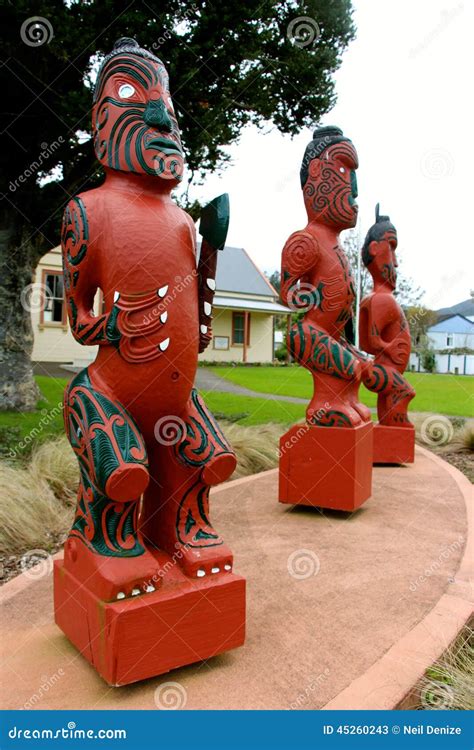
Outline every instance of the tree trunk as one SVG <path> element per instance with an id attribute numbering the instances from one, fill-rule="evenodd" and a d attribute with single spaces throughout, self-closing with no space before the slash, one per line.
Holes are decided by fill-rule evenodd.
<path id="1" fill-rule="evenodd" d="M 31 360 L 33 341 L 29 287 L 33 282 L 36 263 L 36 256 L 32 246 L 24 236 L 13 228 L 0 229 L 0 407 L 0 411 L 15 409 L 19 411 L 31 411 L 35 409 L 40 393 L 33 376 Z"/>

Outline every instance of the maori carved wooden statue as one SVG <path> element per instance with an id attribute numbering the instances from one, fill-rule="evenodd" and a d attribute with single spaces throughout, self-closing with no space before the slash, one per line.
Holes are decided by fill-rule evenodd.
<path id="1" fill-rule="evenodd" d="M 344 330 L 352 315 L 352 306 L 355 296 L 354 282 L 338 236 L 342 230 L 355 226 L 357 219 L 357 192 L 356 171 L 359 159 L 352 143 L 337 127 L 324 127 L 316 130 L 305 152 L 300 175 L 308 221 L 307 227 L 289 236 L 282 253 L 281 284 L 281 299 L 291 308 L 304 314 L 291 328 L 287 343 L 291 356 L 310 372 L 314 383 L 314 393 L 306 413 L 306 430 L 297 425 L 282 437 L 280 444 L 280 502 L 351 510 L 360 505 L 371 495 L 371 450 L 372 428 L 369 410 L 358 399 L 359 384 L 366 370 L 371 368 L 370 362 L 345 339 Z"/>
<path id="2" fill-rule="evenodd" d="M 359 324 L 359 336 L 361 348 L 374 356 L 373 370 L 364 381 L 365 386 L 378 394 L 377 404 L 378 422 L 374 430 L 374 463 L 413 463 L 415 431 L 407 416 L 408 405 L 415 395 L 415 391 L 403 376 L 409 361 L 411 342 L 409 327 L 403 311 L 392 293 L 396 290 L 397 268 L 396 252 L 397 244 L 397 231 L 387 216 L 380 216 L 378 204 L 376 210 L 376 221 L 367 234 L 362 250 L 362 259 L 373 280 L 373 291 L 361 301 Z"/>
<path id="3" fill-rule="evenodd" d="M 73 378 L 65 393 L 65 420 L 67 435 L 78 458 L 81 476 L 75 519 L 66 543 L 64 561 L 55 566 L 55 610 L 57 623 L 110 684 L 125 684 L 203 659 L 242 644 L 244 638 L 245 581 L 232 573 L 233 554 L 209 519 L 209 488 L 227 479 L 236 467 L 235 455 L 193 384 L 199 355 L 209 343 L 217 251 L 224 246 L 228 223 L 228 196 L 222 196 L 206 208 L 200 225 L 203 238 L 200 264 L 197 268 L 195 230 L 191 219 L 169 196 L 182 177 L 183 151 L 164 63 L 130 39 L 123 37 L 105 59 L 98 74 L 92 115 L 95 152 L 107 175 L 103 185 L 73 198 L 65 208 L 62 241 L 67 306 L 72 333 L 82 345 L 99 345 L 96 361 Z M 103 311 L 97 316 L 90 312 L 98 289 L 103 294 Z"/>

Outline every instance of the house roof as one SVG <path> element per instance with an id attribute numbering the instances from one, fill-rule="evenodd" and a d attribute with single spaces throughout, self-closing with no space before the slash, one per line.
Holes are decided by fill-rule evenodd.
<path id="1" fill-rule="evenodd" d="M 440 317 L 437 322 L 428 328 L 428 332 L 433 333 L 441 332 L 446 333 L 474 334 L 474 322 L 462 315 L 456 314 L 452 315 L 445 315 Z"/>
<path id="2" fill-rule="evenodd" d="M 216 288 L 220 292 L 240 293 L 278 298 L 278 294 L 244 249 L 230 246 L 226 246 L 218 255 L 216 281 Z"/>
<path id="3" fill-rule="evenodd" d="M 213 301 L 213 308 L 220 308 L 246 310 L 258 312 L 268 312 L 274 314 L 290 314 L 291 310 L 269 298 L 268 301 L 247 299 L 240 297 L 223 296 L 216 294 Z"/>
<path id="4" fill-rule="evenodd" d="M 444 318 L 449 317 L 455 315 L 459 315 L 467 317 L 474 316 L 474 298 L 470 298 L 466 300 L 449 307 L 442 308 L 435 311 L 438 316 L 438 321 L 441 317 Z"/>

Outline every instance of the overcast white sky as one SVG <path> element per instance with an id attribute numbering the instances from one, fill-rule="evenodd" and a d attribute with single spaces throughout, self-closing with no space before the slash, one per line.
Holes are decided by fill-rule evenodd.
<path id="1" fill-rule="evenodd" d="M 359 151 L 360 166 L 358 171 L 360 222 L 362 236 L 373 221 L 375 203 L 380 200 L 382 212 L 388 213 L 399 231 L 399 261 L 404 271 L 426 290 L 425 303 L 434 309 L 467 299 L 474 285 L 472 257 L 473 213 L 473 54 L 473 0 L 354 0 L 357 39 L 348 48 L 336 77 L 337 104 L 322 122 L 341 126 Z M 224 190 L 230 193 L 231 212 L 228 245 L 244 246 L 263 271 L 279 269 L 281 250 L 289 234 L 306 224 L 298 173 L 302 155 L 312 131 L 306 130 L 293 139 L 268 128 L 264 132 L 249 127 L 230 151 L 234 163 L 219 176 L 213 174 L 202 188 L 196 188 L 192 196 L 208 200 Z"/>

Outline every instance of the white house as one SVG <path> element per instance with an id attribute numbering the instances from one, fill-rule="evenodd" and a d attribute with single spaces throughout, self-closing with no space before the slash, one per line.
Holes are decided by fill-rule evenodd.
<path id="1" fill-rule="evenodd" d="M 437 311 L 438 318 L 436 322 L 427 329 L 427 336 L 430 344 L 435 353 L 436 371 L 440 373 L 448 373 L 466 375 L 474 375 L 474 353 L 460 350 L 470 350 L 474 352 L 474 299 L 470 298 L 449 308 L 443 308 Z M 410 358 L 410 366 L 412 370 L 422 371 L 421 358 L 416 352 L 412 352 Z"/>
<path id="2" fill-rule="evenodd" d="M 468 348 L 474 350 L 474 322 L 460 314 L 455 314 L 439 317 L 437 322 L 427 329 L 427 335 L 432 347 L 436 351 L 451 349 Z"/>
<path id="3" fill-rule="evenodd" d="M 201 360 L 225 362 L 235 361 L 258 362 L 271 362 L 274 355 L 274 315 L 288 315 L 291 311 L 279 303 L 276 291 L 243 248 L 225 247 L 218 256 L 213 316 L 213 339 L 206 351 L 200 356 Z M 85 347 L 75 341 L 69 329 L 64 296 L 61 251 L 60 247 L 56 247 L 41 259 L 36 270 L 35 285 L 37 293 L 32 295 L 31 313 L 34 336 L 33 362 L 52 362 L 87 366 L 96 356 L 97 347 Z M 93 304 L 96 314 L 102 309 L 102 297 L 99 291 Z"/>

